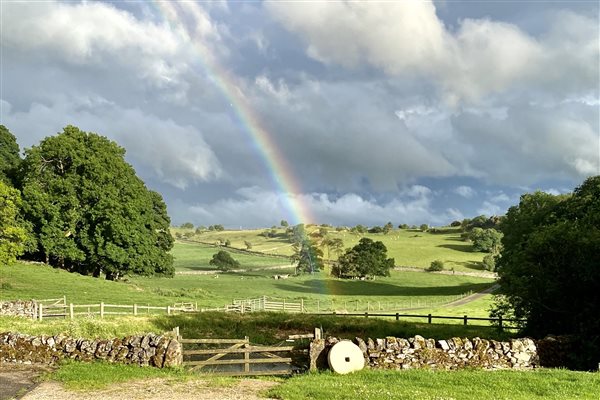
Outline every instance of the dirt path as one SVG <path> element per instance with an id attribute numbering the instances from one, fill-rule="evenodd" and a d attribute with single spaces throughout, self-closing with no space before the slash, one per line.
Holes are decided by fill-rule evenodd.
<path id="1" fill-rule="evenodd" d="M 43 382 L 20 399 L 25 400 L 47 400 L 51 399 L 72 400 L 121 400 L 160 399 L 183 400 L 191 399 L 202 400 L 251 400 L 268 399 L 261 394 L 278 383 L 270 381 L 253 379 L 242 379 L 238 381 L 233 381 L 231 385 L 216 385 L 210 381 L 198 380 L 179 382 L 167 379 L 151 379 L 147 380 L 120 383 L 110 388 L 99 390 L 73 391 L 64 389 L 60 383 L 54 382 Z"/>
<path id="2" fill-rule="evenodd" d="M 0 400 L 17 399 L 36 386 L 36 378 L 43 373 L 50 370 L 48 367 L 34 365 L 30 365 L 7 363 L 0 363 Z"/>
<path id="3" fill-rule="evenodd" d="M 241 269 L 231 270 L 228 272 L 240 273 L 257 271 L 270 270 L 286 269 L 295 268 L 295 266 L 290 264 L 283 265 L 273 266 L 267 267 L 247 269 Z M 213 275 L 222 273 L 222 271 L 216 270 L 204 270 L 200 271 L 176 271 L 175 274 L 178 275 Z"/>
<path id="4" fill-rule="evenodd" d="M 493 293 L 500 288 L 500 285 L 496 284 L 480 292 L 475 293 L 471 295 L 455 301 L 445 304 L 444 307 L 450 307 L 463 305 L 477 300 L 487 294 Z"/>
<path id="5" fill-rule="evenodd" d="M 472 272 L 464 271 L 454 271 L 448 270 L 433 272 L 426 271 L 425 269 L 416 267 L 406 267 L 398 266 L 393 269 L 397 271 L 420 272 L 434 274 L 450 275 L 469 276 L 487 278 L 491 278 L 495 279 L 499 277 L 495 272 L 483 271 Z"/>

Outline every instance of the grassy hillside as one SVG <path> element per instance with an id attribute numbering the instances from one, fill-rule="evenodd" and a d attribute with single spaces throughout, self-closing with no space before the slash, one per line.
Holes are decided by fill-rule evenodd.
<path id="1" fill-rule="evenodd" d="M 297 301 L 304 300 L 307 307 L 316 312 L 316 301 L 320 302 L 321 310 L 347 308 L 364 310 L 368 302 L 372 309 L 380 303 L 403 308 L 410 306 L 447 302 L 469 291 L 480 291 L 492 285 L 493 281 L 489 279 L 455 275 L 441 275 L 418 272 L 392 272 L 391 278 L 379 278 L 372 281 L 342 280 L 329 277 L 322 273 L 292 277 L 286 280 L 276 280 L 271 277 L 272 270 L 231 274 L 209 275 L 177 275 L 173 278 L 161 278 L 131 277 L 118 283 L 72 273 L 42 265 L 17 263 L 0 269 L 1 299 L 51 298 L 66 295 L 69 302 L 82 304 L 101 301 L 120 304 L 140 304 L 167 305 L 182 301 L 198 302 L 199 307 L 220 307 L 236 298 L 249 298 L 267 296 Z"/>
<path id="2" fill-rule="evenodd" d="M 215 253 L 221 250 L 229 251 L 227 248 L 218 247 L 196 243 L 182 242 L 176 242 L 172 251 L 174 258 L 174 264 L 177 271 L 192 271 L 215 270 L 216 268 L 209 263 Z M 230 251 L 234 259 L 240 262 L 241 269 L 253 269 L 277 266 L 290 266 L 290 261 L 284 258 L 256 255 Z"/>
<path id="3" fill-rule="evenodd" d="M 444 233 L 430 233 L 417 230 L 393 230 L 387 234 L 360 234 L 343 231 L 339 232 L 329 227 L 327 235 L 332 238 L 341 238 L 344 242 L 345 247 L 353 247 L 362 237 L 366 237 L 383 242 L 387 246 L 389 256 L 395 258 L 396 266 L 411 266 L 424 268 L 429 267 L 430 263 L 437 259 L 444 261 L 447 269 L 453 268 L 458 271 L 474 271 L 482 269 L 480 264 L 485 254 L 473 251 L 470 243 L 462 241 L 459 228 L 444 228 Z M 220 240 L 230 240 L 232 247 L 245 249 L 245 241 L 252 243 L 252 250 L 281 255 L 293 255 L 293 250 L 283 228 L 278 228 L 276 238 L 266 238 L 261 236 L 262 230 L 221 231 L 221 232 L 208 231 L 192 236 L 190 240 L 211 243 L 215 243 Z M 173 228 L 173 233 L 186 233 L 185 229 Z M 309 225 L 307 232 L 311 232 L 319 228 Z M 332 253 L 328 256 L 334 260 L 336 255 Z M 193 234 L 192 230 L 187 230 L 187 234 Z M 324 257 L 328 257 L 326 248 Z"/>

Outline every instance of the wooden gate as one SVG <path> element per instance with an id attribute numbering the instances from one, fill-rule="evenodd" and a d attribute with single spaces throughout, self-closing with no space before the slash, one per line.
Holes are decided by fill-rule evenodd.
<path id="1" fill-rule="evenodd" d="M 292 373 L 291 365 L 292 359 L 289 355 L 294 346 L 262 346 L 252 345 L 247 336 L 243 339 L 179 339 L 183 348 L 183 366 L 192 368 L 191 370 L 230 376 L 257 375 L 288 375 Z M 288 353 L 287 358 L 273 353 Z M 224 348 L 224 344 L 229 346 Z"/>

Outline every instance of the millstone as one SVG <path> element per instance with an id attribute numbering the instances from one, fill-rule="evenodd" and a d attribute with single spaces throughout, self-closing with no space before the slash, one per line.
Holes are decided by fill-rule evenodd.
<path id="1" fill-rule="evenodd" d="M 365 362 L 363 353 L 357 345 L 347 340 L 343 340 L 334 345 L 330 350 L 328 356 L 328 362 L 331 369 L 335 372 L 341 374 L 346 374 L 354 371 L 358 371 L 364 368 L 364 364 Z"/>

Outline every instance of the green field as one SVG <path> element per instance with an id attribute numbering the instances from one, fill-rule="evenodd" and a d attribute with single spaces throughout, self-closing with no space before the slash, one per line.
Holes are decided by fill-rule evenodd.
<path id="1" fill-rule="evenodd" d="M 332 238 L 341 238 L 346 248 L 356 245 L 362 236 L 383 242 L 388 250 L 388 256 L 393 257 L 397 266 L 407 266 L 427 268 L 433 260 L 442 260 L 445 264 L 447 270 L 453 268 L 457 271 L 477 271 L 482 269 L 480 264 L 485 254 L 473 251 L 471 244 L 463 241 L 460 237 L 461 232 L 459 228 L 444 228 L 444 233 L 430 233 L 417 230 L 393 230 L 387 234 L 360 234 L 343 231 L 339 232 L 334 229 L 328 229 L 328 236 Z M 213 244 L 220 240 L 230 240 L 231 247 L 245 249 L 245 241 L 252 243 L 252 250 L 269 253 L 289 256 L 293 254 L 293 249 L 283 229 L 279 228 L 276 238 L 266 238 L 259 235 L 265 230 L 220 231 L 222 232 L 208 231 L 193 236 L 189 239 Z M 324 248 L 325 258 L 336 259 L 336 255 Z M 310 233 L 319 227 L 310 226 L 305 229 Z M 174 232 L 185 233 L 185 230 L 174 228 Z M 191 234 L 191 230 L 186 231 Z"/>
<path id="2" fill-rule="evenodd" d="M 469 291 L 478 292 L 494 284 L 491 279 L 457 275 L 443 275 L 420 272 L 393 271 L 390 278 L 378 278 L 372 281 L 344 280 L 329 277 L 322 273 L 292 277 L 286 280 L 276 280 L 271 277 L 273 270 L 213 275 L 177 275 L 173 278 L 141 277 L 132 277 L 116 282 L 71 273 L 44 265 L 19 263 L 1 268 L 0 281 L 3 287 L 0 299 L 40 299 L 67 296 L 67 301 L 77 304 L 96 303 L 102 301 L 115 304 L 135 304 L 168 305 L 183 301 L 197 302 L 199 308 L 221 307 L 235 299 L 250 298 L 265 296 L 298 302 L 302 300 L 309 311 L 321 311 L 345 309 L 349 311 L 357 310 L 396 309 L 422 307 L 430 307 L 453 300 Z"/>
<path id="3" fill-rule="evenodd" d="M 213 255 L 220 250 L 228 250 L 225 248 L 218 248 L 214 246 L 179 241 L 174 244 L 173 253 L 176 271 L 195 271 L 214 270 L 217 268 L 209 264 Z M 258 269 L 267 267 L 282 266 L 290 266 L 290 261 L 285 258 L 246 254 L 242 252 L 231 252 L 232 256 L 240 263 L 242 269 Z"/>

